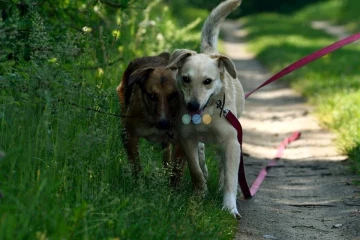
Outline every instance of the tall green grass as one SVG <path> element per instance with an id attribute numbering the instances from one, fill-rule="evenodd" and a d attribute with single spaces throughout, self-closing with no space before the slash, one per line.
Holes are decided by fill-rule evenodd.
<path id="1" fill-rule="evenodd" d="M 360 44 L 352 44 L 336 51 L 300 69 L 286 77 L 283 81 L 290 81 L 292 86 L 306 97 L 316 108 L 316 113 L 323 124 L 338 134 L 336 144 L 343 153 L 348 154 L 358 172 L 360 172 L 360 110 L 358 106 L 360 98 L 360 73 L 359 68 Z M 248 40 L 252 51 L 256 53 L 257 57 L 270 71 L 275 73 L 293 62 L 310 53 L 336 41 L 337 39 L 319 30 L 311 29 L 311 20 L 322 18 L 324 12 L 337 3 L 329 1 L 331 5 L 321 8 L 319 3 L 316 7 L 318 16 L 309 13 L 311 6 L 291 16 L 287 16 L 276 14 L 262 14 L 245 18 L 245 29 L 249 31 Z"/>
<path id="2" fill-rule="evenodd" d="M 360 7 L 360 2 L 356 0 L 327 0 L 307 6 L 296 14 L 296 18 L 303 21 L 320 20 L 326 20 L 338 25 L 340 24 L 345 26 L 349 31 L 360 31 L 360 15 L 358 14 Z"/>
<path id="3" fill-rule="evenodd" d="M 6 153 L 6 157 L 0 161 L 0 190 L 2 194 L 0 209 L 0 239 L 107 239 L 112 238 L 131 239 L 227 239 L 233 236 L 236 222 L 228 213 L 221 210 L 221 195 L 216 193 L 216 175 L 213 175 L 210 183 L 210 193 L 206 200 L 192 197 L 191 182 L 187 174 L 179 190 L 172 190 L 168 184 L 168 174 L 162 167 L 160 150 L 158 146 L 143 142 L 141 146 L 141 158 L 144 169 L 143 175 L 138 182 L 133 179 L 120 141 L 120 129 L 119 119 L 86 111 L 65 105 L 59 107 L 56 113 L 52 113 L 48 107 L 39 115 L 31 105 L 20 113 L 11 113 L 10 108 L 5 111 L 12 123 L 2 123 L 1 134 L 1 145 Z M 107 100 L 112 103 L 110 109 L 115 112 L 117 107 L 115 96 L 109 95 Z M 216 172 L 215 159 L 210 159 L 211 172 Z"/>
<path id="4" fill-rule="evenodd" d="M 233 237 L 236 230 L 237 221 L 229 214 L 221 209 L 221 194 L 217 192 L 216 161 L 208 154 L 210 171 L 209 194 L 204 200 L 193 196 L 190 178 L 187 172 L 179 189 L 170 188 L 168 182 L 169 174 L 162 167 L 160 146 L 141 141 L 141 163 L 144 170 L 138 182 L 133 179 L 120 138 L 121 123 L 119 118 L 92 110 L 119 114 L 119 106 L 115 89 L 128 62 L 138 56 L 155 54 L 165 50 L 171 51 L 175 47 L 197 49 L 199 33 L 191 30 L 200 22 L 191 20 L 185 27 L 177 25 L 167 7 L 160 2 L 140 1 L 148 8 L 142 8 L 136 5 L 132 8 L 114 10 L 99 4 L 98 12 L 92 12 L 94 6 L 85 1 L 59 1 L 58 15 L 46 15 L 48 4 L 32 8 L 27 15 L 20 17 L 15 9 L 11 19 L 0 23 L 0 30 L 10 30 L 8 38 L 1 38 L 3 48 L 0 52 L 0 239 L 228 239 Z M 19 38 L 18 32 L 24 21 L 30 21 L 28 28 L 31 41 L 27 42 L 27 38 Z M 79 7 L 78 22 L 71 22 L 65 12 L 66 5 L 70 12 Z M 80 27 L 84 20 L 93 31 L 79 31 L 77 23 Z M 30 59 L 22 59 L 22 54 L 30 49 Z M 63 22 L 75 28 L 62 28 Z M 117 18 L 121 23 L 121 28 L 116 24 Z M 10 54 L 20 54 L 14 59 Z"/>

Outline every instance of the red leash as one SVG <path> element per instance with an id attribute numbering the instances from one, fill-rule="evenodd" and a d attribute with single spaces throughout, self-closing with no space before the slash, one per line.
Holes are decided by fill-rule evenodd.
<path id="1" fill-rule="evenodd" d="M 238 142 L 240 143 L 241 154 L 240 157 L 240 162 L 238 174 L 238 181 L 243 194 L 245 198 L 249 198 L 252 197 L 246 179 L 244 164 L 243 158 L 242 145 L 242 127 L 239 120 L 237 118 L 230 110 L 225 109 L 223 114 L 224 116 L 229 122 L 237 131 Z"/>
<path id="2" fill-rule="evenodd" d="M 332 44 L 312 53 L 295 62 L 282 70 L 266 81 L 258 87 L 245 95 L 245 98 L 248 98 L 252 93 L 265 86 L 292 72 L 323 56 L 336 50 L 342 47 L 360 39 L 360 32 L 355 34 L 338 41 Z"/>
<path id="3" fill-rule="evenodd" d="M 314 52 L 295 62 L 273 76 L 258 87 L 245 95 L 245 99 L 249 97 L 253 93 L 259 89 L 271 83 L 276 81 L 282 77 L 300 68 L 317 59 L 342 47 L 360 39 L 360 32 L 355 34 L 334 43 L 319 50 Z M 265 178 L 267 174 L 267 170 L 272 167 L 276 165 L 276 160 L 281 158 L 285 149 L 287 145 L 296 140 L 300 137 L 301 133 L 299 132 L 294 132 L 290 137 L 285 139 L 278 148 L 276 156 L 261 170 L 258 176 L 253 184 L 250 190 L 246 180 L 242 150 L 241 150 L 240 163 L 238 175 L 238 179 L 240 187 L 245 198 L 250 198 L 255 195 Z M 241 148 L 242 144 L 242 127 L 238 119 L 234 116 L 232 112 L 226 109 L 225 108 L 224 113 L 225 117 L 233 127 L 237 130 L 238 134 L 238 140 Z"/>

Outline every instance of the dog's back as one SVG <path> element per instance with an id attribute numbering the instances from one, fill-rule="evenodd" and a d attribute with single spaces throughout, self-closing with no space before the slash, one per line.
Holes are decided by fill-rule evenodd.
<path id="1" fill-rule="evenodd" d="M 165 66 L 167 65 L 170 57 L 169 53 L 164 52 L 157 56 L 149 56 L 138 58 L 130 62 L 128 66 L 122 76 L 122 79 L 120 84 L 116 89 L 118 94 L 121 105 L 123 109 L 127 107 L 129 104 L 134 84 L 129 84 L 129 81 L 131 74 L 140 69 L 152 67 L 154 68 L 158 67 Z"/>

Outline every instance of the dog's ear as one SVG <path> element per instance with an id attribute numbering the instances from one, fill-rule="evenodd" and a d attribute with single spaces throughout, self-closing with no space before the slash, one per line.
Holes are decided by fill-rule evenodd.
<path id="1" fill-rule="evenodd" d="M 217 54 L 209 56 L 218 60 L 218 66 L 222 75 L 225 74 L 225 68 L 229 74 L 234 78 L 237 78 L 237 73 L 236 68 L 234 64 L 231 59 L 223 55 L 219 54 Z"/>
<path id="2" fill-rule="evenodd" d="M 173 52 L 170 58 L 167 68 L 173 69 L 177 69 L 181 67 L 184 63 L 186 59 L 187 58 L 192 55 L 195 55 L 196 53 L 197 52 L 185 49 L 178 49 Z"/>
<path id="3" fill-rule="evenodd" d="M 141 87 L 148 78 L 149 76 L 153 71 L 155 69 L 152 67 L 147 67 L 149 68 L 145 68 L 139 69 L 132 73 L 129 78 L 128 82 L 128 86 L 131 86 L 135 84 L 139 84 Z"/>
<path id="4" fill-rule="evenodd" d="M 171 54 L 167 52 L 163 52 L 159 54 L 158 57 L 159 57 L 165 60 L 165 61 L 169 61 L 171 55 L 169 55 Z"/>
<path id="5" fill-rule="evenodd" d="M 236 68 L 233 62 L 230 58 L 226 57 L 227 56 L 220 55 L 218 59 L 218 60 L 220 71 L 223 75 L 224 74 L 224 70 L 225 68 L 232 78 L 233 77 L 235 80 L 237 77 L 237 73 Z"/>

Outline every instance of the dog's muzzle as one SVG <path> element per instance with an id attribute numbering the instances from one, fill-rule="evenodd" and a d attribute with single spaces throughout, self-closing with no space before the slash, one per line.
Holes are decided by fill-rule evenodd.
<path id="1" fill-rule="evenodd" d="M 169 130 L 171 127 L 171 121 L 165 118 L 162 118 L 158 120 L 155 125 L 156 125 L 157 128 L 161 130 Z"/>
<path id="2" fill-rule="evenodd" d="M 196 100 L 191 100 L 187 105 L 187 109 L 192 112 L 194 112 L 198 111 L 200 107 L 200 103 Z"/>

